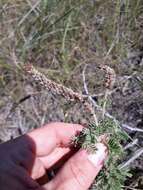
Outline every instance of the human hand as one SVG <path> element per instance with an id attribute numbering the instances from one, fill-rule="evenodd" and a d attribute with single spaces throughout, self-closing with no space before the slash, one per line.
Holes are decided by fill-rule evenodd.
<path id="1" fill-rule="evenodd" d="M 12 141 L 7 142 L 0 145 L 0 184 L 1 190 L 41 190 L 87 190 L 101 169 L 103 165 L 103 163 L 107 156 L 107 149 L 103 144 L 99 143 L 97 145 L 97 153 L 93 155 L 89 155 L 85 150 L 80 150 L 73 155 L 66 161 L 57 174 L 51 181 L 47 181 L 45 184 L 40 186 L 36 180 L 41 177 L 45 175 L 47 170 L 54 166 L 58 161 L 63 159 L 63 157 L 71 152 L 70 142 L 72 137 L 76 135 L 83 127 L 79 125 L 74 124 L 58 123 L 52 123 L 41 128 L 34 130 L 28 134 L 20 137 Z"/>

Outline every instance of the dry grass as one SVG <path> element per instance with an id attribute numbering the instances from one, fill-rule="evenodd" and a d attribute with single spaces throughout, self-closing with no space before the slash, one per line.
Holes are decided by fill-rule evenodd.
<path id="1" fill-rule="evenodd" d="M 143 36 L 142 32 L 143 22 L 143 4 L 142 0 L 115 0 L 100 0 L 96 1 L 82 0 L 77 1 L 73 0 L 63 0 L 59 1 L 55 0 L 0 0 L 0 98 L 0 124 L 1 128 L 0 139 L 7 140 L 12 136 L 19 135 L 19 130 L 23 133 L 32 128 L 38 127 L 50 121 L 60 121 L 84 123 L 90 120 L 91 115 L 84 112 L 84 108 L 80 105 L 68 104 L 64 100 L 59 98 L 39 89 L 32 85 L 30 80 L 21 70 L 21 66 L 29 61 L 35 65 L 37 69 L 56 82 L 71 88 L 76 92 L 86 94 L 83 83 L 83 71 L 86 65 L 87 67 L 85 75 L 88 89 L 91 96 L 100 106 L 104 106 L 104 94 L 105 90 L 103 84 L 104 83 L 102 73 L 97 69 L 98 65 L 107 64 L 115 69 L 117 76 L 117 80 L 111 96 L 106 105 L 108 111 L 117 118 L 122 123 L 138 128 L 143 129 L 143 76 L 143 47 L 142 42 Z M 131 134 L 132 137 L 138 139 L 138 144 L 142 147 L 142 133 L 138 132 Z M 135 151 L 137 147 L 133 147 L 129 152 Z M 25 97 L 29 96 L 25 101 L 20 101 Z"/>

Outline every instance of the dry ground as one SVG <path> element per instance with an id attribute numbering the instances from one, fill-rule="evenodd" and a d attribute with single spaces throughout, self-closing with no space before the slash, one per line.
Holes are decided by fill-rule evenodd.
<path id="1" fill-rule="evenodd" d="M 143 25 L 143 4 L 142 0 L 102 0 L 94 1 L 80 0 L 76 1 L 72 0 L 63 0 L 59 1 L 55 0 L 0 0 L 0 140 L 4 141 L 8 140 L 51 121 L 57 121 L 85 123 L 90 121 L 90 114 L 86 113 L 81 105 L 67 102 L 58 96 L 54 96 L 47 92 L 36 87 L 31 79 L 22 72 L 20 68 L 24 63 L 30 62 L 51 79 L 57 82 L 69 87 L 78 92 L 85 94 L 82 72 L 86 64 L 87 67 L 86 72 L 86 81 L 90 93 L 97 104 L 102 105 L 104 96 L 103 79 L 96 67 L 100 64 L 106 64 L 113 68 L 117 74 L 116 83 L 107 104 L 107 110 L 115 117 L 119 120 L 121 124 L 131 127 L 130 129 L 125 128 L 131 136 L 133 140 L 137 139 L 137 145 L 128 149 L 127 160 L 139 149 L 143 146 L 143 43 L 142 45 L 143 35 L 142 31 Z M 143 154 L 131 164 L 133 173 L 133 180 L 126 183 L 134 189 L 143 189 Z M 140 175 L 134 175 L 137 171 Z M 26 97 L 25 101 L 20 101 Z"/>

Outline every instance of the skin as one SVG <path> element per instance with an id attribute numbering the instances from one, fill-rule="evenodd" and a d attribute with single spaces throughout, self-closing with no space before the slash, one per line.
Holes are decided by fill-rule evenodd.
<path id="1" fill-rule="evenodd" d="M 91 184 L 101 169 L 105 160 L 107 156 L 107 152 L 99 151 L 97 155 L 91 157 L 85 150 L 79 150 L 71 156 L 68 156 L 68 159 L 64 159 L 65 155 L 71 154 L 72 152 L 70 144 L 71 138 L 81 131 L 83 127 L 81 125 L 61 123 L 52 123 L 45 126 L 35 130 L 12 141 L 7 142 L 0 145 L 0 189 L 3 190 L 54 190 L 88 190 Z M 56 175 L 52 180 L 48 180 L 46 173 L 47 170 L 56 166 L 57 164 L 60 168 Z M 36 180 L 41 178 L 42 183 Z"/>

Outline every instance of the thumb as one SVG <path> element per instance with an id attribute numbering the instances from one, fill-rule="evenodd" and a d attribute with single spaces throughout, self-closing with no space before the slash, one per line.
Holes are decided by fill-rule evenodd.
<path id="1" fill-rule="evenodd" d="M 105 160 L 107 156 L 107 148 L 101 143 L 99 143 L 96 145 L 97 149 L 96 154 L 88 154 L 86 150 L 81 150 L 79 151 L 67 161 L 63 167 L 54 179 L 46 185 L 45 184 L 44 189 L 51 190 L 87 190 L 90 186 L 97 175 L 103 166 Z"/>

